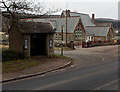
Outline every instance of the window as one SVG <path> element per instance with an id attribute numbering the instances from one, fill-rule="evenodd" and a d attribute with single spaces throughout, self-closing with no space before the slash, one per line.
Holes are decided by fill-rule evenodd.
<path id="1" fill-rule="evenodd" d="M 78 36 L 79 35 L 76 35 L 76 39 Z"/>
<path id="2" fill-rule="evenodd" d="M 61 36 L 59 36 L 59 39 L 61 39 Z"/>
<path id="3" fill-rule="evenodd" d="M 82 29 L 81 31 L 79 27 L 78 30 L 75 31 L 75 39 L 82 39 Z"/>
<path id="4" fill-rule="evenodd" d="M 82 35 L 79 35 L 79 38 L 82 39 Z"/>

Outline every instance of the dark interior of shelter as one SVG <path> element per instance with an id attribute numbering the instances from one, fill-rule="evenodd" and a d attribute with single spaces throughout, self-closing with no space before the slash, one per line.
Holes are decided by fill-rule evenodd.
<path id="1" fill-rule="evenodd" d="M 31 56 L 42 55 L 46 55 L 47 54 L 46 51 L 46 37 L 48 37 L 44 34 L 35 34 L 31 35 L 31 43 L 30 41 L 31 45 L 30 43 L 31 47 L 31 51 L 30 49 L 31 53 L 30 51 L 31 55 Z"/>

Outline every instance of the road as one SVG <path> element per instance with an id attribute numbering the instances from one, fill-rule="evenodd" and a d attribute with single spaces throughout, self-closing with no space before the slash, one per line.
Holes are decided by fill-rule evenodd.
<path id="1" fill-rule="evenodd" d="M 113 51 L 112 56 L 111 53 L 111 47 L 106 47 L 108 48 L 103 48 L 103 51 L 102 50 L 100 47 L 99 50 L 103 53 L 94 53 L 94 51 L 98 50 L 98 49 L 90 49 L 90 51 L 87 51 L 81 54 L 82 53 L 78 53 L 78 49 L 77 51 L 66 52 L 65 54 L 75 59 L 74 63 L 74 67 L 64 70 L 59 70 L 58 72 L 54 72 L 50 73 L 44 75 L 31 78 L 23 80 L 16 81 L 8 83 L 3 84 L 3 90 L 95 90 L 118 90 L 118 60 L 115 53 Z M 98 64 L 97 65 L 91 64 L 93 60 L 94 63 L 96 61 L 103 62 Z M 84 61 L 87 65 L 88 67 L 82 67 L 86 65 L 81 65 L 83 62 L 80 60 L 84 60 L 82 59 L 86 60 Z M 90 55 L 92 54 L 94 57 L 88 59 L 89 58 L 86 58 L 86 54 L 88 56 L 92 56 Z M 106 52 L 108 52 L 108 56 L 104 54 L 106 51 L 106 49 L 110 49 Z M 107 58 L 111 55 L 111 57 L 109 59 Z M 89 60 L 90 61 L 89 64 L 88 66 L 88 62 Z M 103 61 L 103 56 L 104 56 L 104 60 Z M 97 54 L 99 55 L 97 57 Z M 82 55 L 82 57 L 79 56 Z M 73 54 L 75 55 L 71 55 L 72 54 Z M 115 46 L 114 48 L 116 48 Z M 88 53 L 90 52 L 92 53 Z M 94 56 L 95 54 L 96 56 Z M 87 59 L 88 61 L 86 61 Z"/>
<path id="2" fill-rule="evenodd" d="M 100 47 L 86 48 L 76 48 L 76 50 L 72 51 L 64 51 L 64 55 L 69 57 L 73 59 L 74 59 L 74 63 L 75 67 L 80 67 L 82 68 L 87 67 L 93 65 L 104 63 L 112 61 L 112 59 L 115 60 L 113 59 L 118 59 L 118 46 L 102 46 Z M 60 54 L 60 51 L 57 51 L 54 53 L 59 54 Z"/>

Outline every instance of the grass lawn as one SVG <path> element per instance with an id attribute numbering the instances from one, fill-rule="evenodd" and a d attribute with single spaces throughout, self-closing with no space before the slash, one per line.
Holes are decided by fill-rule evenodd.
<path id="1" fill-rule="evenodd" d="M 22 60 L 17 60 L 4 62 L 2 64 L 2 72 L 5 73 L 12 71 L 16 71 L 20 70 L 31 67 L 36 66 L 40 64 L 40 62 L 33 59 L 26 59 Z"/>

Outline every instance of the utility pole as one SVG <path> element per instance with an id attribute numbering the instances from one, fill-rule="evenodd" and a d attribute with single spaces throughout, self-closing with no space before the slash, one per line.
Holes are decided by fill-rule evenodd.
<path id="1" fill-rule="evenodd" d="M 61 56 L 63 56 L 63 24 L 61 27 Z"/>
<path id="2" fill-rule="evenodd" d="M 66 10 L 66 48 L 68 43 L 67 40 L 67 8 Z"/>

